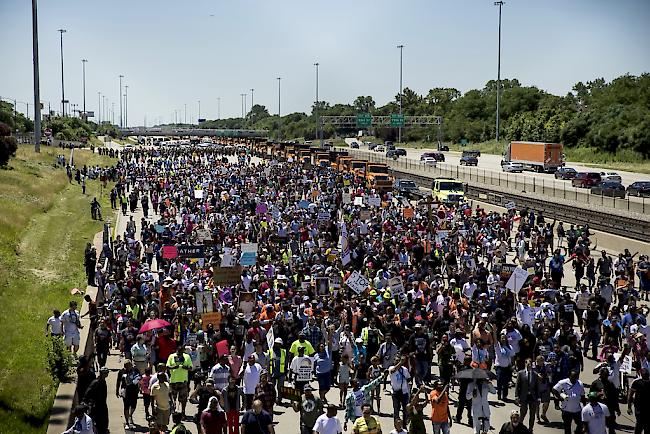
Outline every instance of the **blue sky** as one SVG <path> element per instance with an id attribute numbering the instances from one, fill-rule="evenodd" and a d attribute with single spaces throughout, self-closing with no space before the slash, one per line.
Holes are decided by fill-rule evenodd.
<path id="1" fill-rule="evenodd" d="M 351 103 L 357 95 L 372 95 L 380 106 L 393 98 L 399 88 L 399 44 L 404 44 L 404 84 L 420 93 L 437 86 L 455 87 L 463 91 L 481 87 L 496 76 L 497 28 L 498 11 L 492 0 L 406 0 L 398 1 L 376 0 L 253 0 L 225 1 L 117 0 L 100 2 L 72 0 L 39 1 L 39 26 L 41 98 L 60 111 L 61 85 L 58 28 L 68 29 L 64 37 L 66 99 L 82 104 L 82 58 L 88 59 L 86 72 L 87 110 L 97 110 L 99 91 L 116 104 L 114 119 L 118 119 L 119 74 L 129 86 L 129 125 L 143 125 L 145 115 L 148 123 L 169 122 L 175 109 L 182 112 L 187 103 L 188 120 L 196 120 L 200 100 L 202 117 L 217 118 L 217 98 L 221 97 L 221 118 L 241 115 L 241 93 L 249 93 L 253 87 L 255 102 L 266 105 L 271 113 L 277 113 L 277 77 L 282 77 L 282 112 L 308 111 L 315 98 L 315 61 L 320 63 L 320 100 Z M 502 54 L 502 78 L 518 78 L 524 85 L 535 85 L 557 94 L 566 94 L 575 82 L 601 77 L 609 80 L 625 73 L 637 75 L 650 70 L 650 0 L 623 0 L 619 2 L 600 0 L 507 0 L 503 8 Z M 32 103 L 31 1 L 25 0 L 0 0 L 0 55 L 4 62 L 0 70 L 0 96 Z"/>

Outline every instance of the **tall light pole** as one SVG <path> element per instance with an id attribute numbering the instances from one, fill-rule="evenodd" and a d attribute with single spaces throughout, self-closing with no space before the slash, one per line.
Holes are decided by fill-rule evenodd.
<path id="1" fill-rule="evenodd" d="M 402 112 L 402 95 L 403 85 L 402 87 L 403 79 L 402 67 L 403 55 L 403 51 L 404 45 L 398 45 L 397 47 L 400 51 L 400 79 L 399 102 L 399 113 L 401 118 Z M 401 143 L 401 126 L 399 126 L 398 129 L 398 143 Z"/>
<path id="2" fill-rule="evenodd" d="M 250 89 L 251 93 L 251 108 L 250 113 L 251 111 L 251 126 L 253 123 L 253 116 L 254 98 L 254 89 L 252 88 Z"/>
<path id="3" fill-rule="evenodd" d="M 184 107 L 184 122 L 182 123 L 187 124 L 187 105 L 185 102 Z"/>
<path id="4" fill-rule="evenodd" d="M 128 90 L 129 86 L 125 84 L 124 104 L 124 126 L 128 128 Z"/>
<path id="5" fill-rule="evenodd" d="M 40 91 L 39 61 L 38 40 L 38 30 L 37 7 L 37 0 L 32 0 L 32 21 L 33 43 L 33 78 L 34 100 L 35 111 L 34 120 L 34 140 L 35 152 L 40 152 L 41 132 L 41 114 Z"/>
<path id="6" fill-rule="evenodd" d="M 66 113 L 65 107 L 65 103 L 64 78 L 64 69 L 63 46 L 63 34 L 67 32 L 65 29 L 59 29 L 56 31 L 60 32 L 60 45 L 61 67 L 61 73 L 62 95 L 62 101 L 61 99 L 62 107 L 62 116 L 65 117 Z"/>
<path id="7" fill-rule="evenodd" d="M 122 118 L 123 113 L 122 108 L 123 108 L 122 103 L 122 80 L 124 76 L 123 75 L 119 75 L 119 106 L 120 112 L 119 117 L 120 127 L 123 127 L 123 116 Z"/>
<path id="8" fill-rule="evenodd" d="M 220 102 L 221 98 L 219 96 L 217 99 L 218 104 L 218 108 L 217 119 L 220 120 Z"/>
<path id="9" fill-rule="evenodd" d="M 242 93 L 240 94 L 241 98 L 241 114 L 242 120 L 244 117 L 244 98 L 246 94 Z"/>
<path id="10" fill-rule="evenodd" d="M 108 114 L 106 102 L 106 96 L 104 95 L 101 96 L 102 100 L 102 118 L 104 122 L 109 121 L 110 121 L 110 117 Z"/>
<path id="11" fill-rule="evenodd" d="M 102 120 L 101 115 L 102 117 L 101 104 L 101 92 L 98 92 L 98 115 L 97 120 L 98 118 L 98 124 L 101 124 Z"/>
<path id="12" fill-rule="evenodd" d="M 319 62 L 314 63 L 316 71 L 316 105 L 315 103 L 316 119 L 317 123 L 316 128 L 316 137 L 320 139 L 320 146 L 323 147 L 323 142 L 321 132 L 320 120 L 319 99 Z"/>
<path id="13" fill-rule="evenodd" d="M 279 116 L 278 125 L 278 140 L 280 140 L 281 136 L 281 128 L 280 130 L 281 122 L 281 77 L 277 77 L 278 83 L 278 118 Z"/>
<path id="14" fill-rule="evenodd" d="M 201 102 L 202 101 L 198 100 L 198 119 L 202 118 L 201 117 Z M 197 122 L 198 124 L 198 121 Z"/>
<path id="15" fill-rule="evenodd" d="M 498 143 L 500 136 L 500 94 L 501 90 L 500 79 L 500 71 L 501 49 L 501 18 L 502 6 L 506 3 L 503 1 L 495 1 L 494 5 L 499 7 L 498 34 L 498 68 L 497 79 L 496 102 L 496 139 Z"/>
<path id="16" fill-rule="evenodd" d="M 86 91 L 85 70 L 85 66 L 88 61 L 85 59 L 81 59 L 82 64 L 83 76 L 82 83 L 83 81 L 83 108 L 84 116 L 86 116 Z"/>

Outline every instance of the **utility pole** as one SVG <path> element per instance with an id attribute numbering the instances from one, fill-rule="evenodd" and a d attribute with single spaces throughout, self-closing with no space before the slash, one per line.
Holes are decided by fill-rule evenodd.
<path id="1" fill-rule="evenodd" d="M 63 34 L 67 32 L 65 29 L 59 29 L 56 31 L 60 32 L 60 45 L 61 67 L 61 73 L 62 95 L 62 116 L 65 117 L 66 113 L 65 106 L 66 102 L 65 102 L 64 79 L 64 69 L 63 46 Z"/>
<path id="2" fill-rule="evenodd" d="M 101 108 L 101 92 L 98 92 L 98 114 L 97 118 L 98 122 L 98 125 L 100 125 L 102 121 L 101 116 L 102 115 Z"/>
<path id="3" fill-rule="evenodd" d="M 253 110 L 252 112 L 254 105 L 254 89 L 252 88 L 250 89 L 251 93 L 251 126 L 253 123 Z"/>
<path id="4" fill-rule="evenodd" d="M 277 77 L 278 83 L 278 118 L 279 116 L 278 125 L 278 140 L 280 140 L 281 136 L 281 85 L 281 77 Z"/>
<path id="5" fill-rule="evenodd" d="M 320 139 L 320 147 L 323 148 L 323 142 L 321 125 L 320 120 L 319 97 L 319 63 L 317 62 L 313 64 L 316 68 L 316 98 L 315 111 L 317 124 L 316 127 L 316 137 Z"/>
<path id="6" fill-rule="evenodd" d="M 125 84 L 124 104 L 124 124 L 128 129 L 128 90 L 129 86 Z"/>
<path id="7" fill-rule="evenodd" d="M 501 47 L 501 18 L 502 6 L 506 3 L 503 1 L 495 1 L 494 5 L 499 7 L 498 32 L 498 68 L 497 79 L 496 102 L 496 139 L 498 143 L 500 136 L 500 95 L 501 91 L 500 76 Z"/>
<path id="8" fill-rule="evenodd" d="M 400 51 L 400 78 L 399 101 L 399 113 L 401 118 L 402 112 L 402 100 L 403 87 L 402 83 L 403 83 L 402 77 L 403 79 L 402 69 L 403 51 L 404 45 L 398 45 L 397 47 Z M 398 129 L 398 143 L 401 143 L 401 126 L 399 126 Z"/>
<path id="9" fill-rule="evenodd" d="M 199 120 L 201 117 L 201 102 L 202 101 L 198 100 L 198 118 Z M 198 122 L 198 121 L 197 119 L 197 124 Z"/>
<path id="10" fill-rule="evenodd" d="M 84 116 L 87 121 L 86 112 L 86 87 L 85 72 L 85 68 L 87 62 L 89 62 L 85 59 L 81 59 L 83 72 L 83 108 Z"/>
<path id="11" fill-rule="evenodd" d="M 220 99 L 222 98 L 218 97 L 217 100 L 218 104 L 218 108 L 217 119 L 220 120 Z"/>
<path id="12" fill-rule="evenodd" d="M 185 102 L 184 107 L 184 124 L 187 124 L 187 105 Z"/>
<path id="13" fill-rule="evenodd" d="M 241 116 L 243 120 L 244 118 L 244 98 L 246 94 L 242 93 L 240 94 L 241 100 Z"/>
<path id="14" fill-rule="evenodd" d="M 123 116 L 122 105 L 122 81 L 123 75 L 119 75 L 119 104 L 120 112 L 119 117 L 120 127 L 123 127 L 123 119 L 122 114 Z"/>
<path id="15" fill-rule="evenodd" d="M 32 0 L 32 22 L 33 44 L 33 78 L 34 100 L 35 111 L 34 118 L 34 140 L 35 152 L 40 152 L 41 132 L 41 114 L 40 91 L 39 61 L 38 38 L 37 0 Z"/>

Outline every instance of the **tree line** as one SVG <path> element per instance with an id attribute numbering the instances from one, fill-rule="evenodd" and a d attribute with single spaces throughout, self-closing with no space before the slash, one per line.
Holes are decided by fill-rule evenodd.
<path id="1" fill-rule="evenodd" d="M 534 86 L 524 86 L 516 79 L 501 80 L 500 135 L 507 140 L 561 142 L 568 147 L 588 147 L 611 153 L 624 150 L 634 151 L 645 158 L 650 157 L 650 73 L 639 76 L 625 75 L 608 82 L 601 78 L 586 83 L 578 82 L 566 96 L 556 96 Z M 405 115 L 431 115 L 442 116 L 443 124 L 440 128 L 436 126 L 404 128 L 403 141 L 441 141 L 457 143 L 463 139 L 473 142 L 482 142 L 494 139 L 496 127 L 496 80 L 491 80 L 481 89 L 475 89 L 463 93 L 453 88 L 432 88 L 424 96 L 407 87 L 402 92 L 402 110 Z M 377 116 L 399 113 L 399 94 L 384 106 L 378 106 L 372 96 L 359 96 L 350 104 L 333 104 L 323 101 L 313 105 L 310 114 L 293 113 L 280 117 L 269 113 L 265 106 L 255 104 L 245 118 L 233 118 L 203 122 L 200 127 L 237 129 L 242 128 L 270 130 L 270 137 L 314 139 L 317 133 L 317 115 L 355 115 L 359 113 L 369 113 Z M 358 128 L 339 129 L 327 124 L 323 129 L 323 135 L 326 139 L 339 135 L 353 134 Z M 384 140 L 395 140 L 397 128 L 374 128 L 370 133 Z"/>

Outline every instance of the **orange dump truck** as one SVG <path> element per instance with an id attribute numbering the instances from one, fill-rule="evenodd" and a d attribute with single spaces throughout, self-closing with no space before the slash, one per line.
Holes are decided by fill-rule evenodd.
<path id="1" fill-rule="evenodd" d="M 507 146 L 503 161 L 523 164 L 526 169 L 538 172 L 554 172 L 560 167 L 564 165 L 563 144 L 557 143 L 531 142 L 521 142 L 513 141 Z"/>

